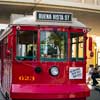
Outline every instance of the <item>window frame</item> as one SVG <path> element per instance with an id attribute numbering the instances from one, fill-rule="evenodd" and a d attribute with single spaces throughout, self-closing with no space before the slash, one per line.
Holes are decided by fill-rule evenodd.
<path id="1" fill-rule="evenodd" d="M 65 57 L 63 58 L 58 59 L 56 58 L 51 58 L 41 57 L 41 51 L 40 54 L 40 60 L 43 61 L 53 61 L 51 62 L 55 61 L 60 62 L 69 60 L 68 59 L 68 32 L 66 31 L 62 31 L 56 30 L 56 33 L 58 31 L 59 32 L 63 32 L 65 36 L 65 45 L 66 43 L 65 47 L 66 45 L 65 52 Z M 41 37 L 41 32 L 44 31 L 48 31 L 46 32 L 51 31 L 55 31 L 53 28 L 49 30 L 43 29 L 40 31 L 40 39 Z M 40 41 L 41 42 L 41 38 Z M 40 44 L 41 47 L 41 43 Z M 40 50 L 41 50 L 41 49 L 40 48 Z"/>
<path id="2" fill-rule="evenodd" d="M 30 26 L 20 26 L 20 30 L 19 28 L 18 30 L 16 26 L 16 45 L 15 49 L 16 47 L 16 52 L 15 56 L 16 60 L 28 61 L 33 60 L 37 60 L 38 59 L 37 52 L 38 50 L 37 49 L 38 47 L 36 47 L 36 55 L 31 57 L 26 56 L 22 57 L 24 56 L 17 56 L 17 44 L 18 46 L 17 37 L 17 31 L 28 31 L 26 32 L 30 31 L 37 32 L 36 35 L 37 33 L 37 38 L 36 45 L 38 46 L 38 28 Z M 32 34 L 32 36 L 33 36 L 33 35 Z"/>
<path id="3" fill-rule="evenodd" d="M 70 59 L 72 61 L 83 61 L 85 58 L 84 54 L 85 52 L 84 53 L 85 46 L 84 48 L 85 38 L 84 33 L 80 32 L 71 32 L 70 35 L 71 42 L 70 45 L 71 50 Z M 75 50 L 76 54 L 76 57 L 72 57 L 72 45 L 75 44 L 76 44 L 76 52 Z M 83 46 L 81 47 L 80 48 L 83 48 L 83 55 L 82 53 L 83 57 L 79 57 L 79 50 L 80 43 L 83 43 Z M 76 42 L 72 43 L 72 41 L 73 37 L 74 37 L 78 38 L 76 40 Z M 81 41 L 79 41 L 79 37 L 82 36 L 83 38 L 83 40 Z M 75 36 L 73 36 L 73 35 L 74 35 Z"/>

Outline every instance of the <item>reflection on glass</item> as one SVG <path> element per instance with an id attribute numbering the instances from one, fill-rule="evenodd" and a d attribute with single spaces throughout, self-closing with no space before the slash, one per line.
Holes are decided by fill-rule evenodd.
<path id="1" fill-rule="evenodd" d="M 36 58 L 37 44 L 36 45 L 37 41 L 37 32 L 35 31 L 17 31 L 17 46 L 16 50 L 17 52 L 16 56 L 18 60 L 31 60 L 35 58 Z"/>
<path id="2" fill-rule="evenodd" d="M 40 43 L 41 48 L 40 46 L 41 50 L 41 58 L 48 58 L 53 59 L 53 58 L 61 60 L 59 59 L 65 59 L 66 55 L 66 40 L 67 42 L 66 37 L 66 33 L 65 32 L 61 32 L 55 31 L 57 32 L 53 31 L 41 31 L 41 36 L 40 37 L 41 45 Z"/>
<path id="3" fill-rule="evenodd" d="M 72 58 L 73 58 L 77 57 L 76 52 L 76 47 L 77 49 L 76 45 L 77 46 L 76 44 L 72 44 Z"/>
<path id="4" fill-rule="evenodd" d="M 84 58 L 84 36 L 81 34 L 75 33 L 71 33 L 71 58 L 74 60 L 80 60 Z"/>

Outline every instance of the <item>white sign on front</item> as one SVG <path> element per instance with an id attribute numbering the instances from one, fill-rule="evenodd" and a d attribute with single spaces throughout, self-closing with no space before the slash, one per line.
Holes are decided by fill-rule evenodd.
<path id="1" fill-rule="evenodd" d="M 82 79 L 83 77 L 83 68 L 81 67 L 70 67 L 69 70 L 69 79 Z"/>

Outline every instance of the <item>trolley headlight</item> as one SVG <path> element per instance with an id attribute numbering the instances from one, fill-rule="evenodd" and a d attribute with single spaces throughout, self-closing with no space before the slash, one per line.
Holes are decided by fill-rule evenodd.
<path id="1" fill-rule="evenodd" d="M 52 67 L 51 67 L 49 71 L 52 76 L 57 76 L 59 74 L 59 70 L 58 67 L 54 66 Z"/>

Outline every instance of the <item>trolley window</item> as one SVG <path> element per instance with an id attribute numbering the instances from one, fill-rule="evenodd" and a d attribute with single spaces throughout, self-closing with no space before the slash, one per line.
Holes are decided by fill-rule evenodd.
<path id="1" fill-rule="evenodd" d="M 71 34 L 71 60 L 75 60 L 76 61 L 85 59 L 84 58 L 84 36 L 82 34 L 72 33 Z"/>
<path id="2" fill-rule="evenodd" d="M 53 61 L 64 61 L 66 58 L 67 52 L 67 48 L 66 50 L 67 46 L 67 43 L 66 45 L 67 37 L 66 39 L 67 33 L 63 32 L 55 31 L 41 31 L 40 40 L 40 52 L 41 60 L 50 61 L 48 60 Z"/>
<path id="3" fill-rule="evenodd" d="M 37 32 L 35 31 L 17 31 L 17 47 L 16 51 L 17 49 L 17 54 L 16 58 L 19 60 L 29 60 L 36 59 L 37 44 Z"/>

